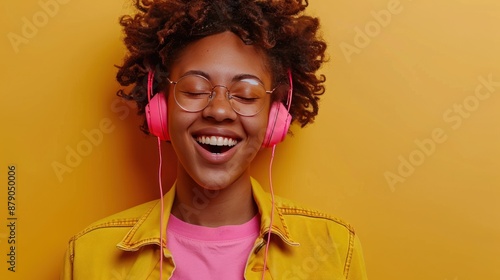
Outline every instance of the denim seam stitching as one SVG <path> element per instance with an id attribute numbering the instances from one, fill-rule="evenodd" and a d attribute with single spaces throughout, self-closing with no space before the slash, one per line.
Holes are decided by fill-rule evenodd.
<path id="1" fill-rule="evenodd" d="M 344 272 L 346 279 L 348 279 L 349 272 L 352 259 L 352 256 L 354 248 L 354 234 L 352 231 L 349 235 L 349 245 L 347 254 L 346 259 L 345 265 Z"/>
<path id="2" fill-rule="evenodd" d="M 142 215 L 139 219 L 137 219 L 136 223 L 133 227 L 127 234 L 123 240 L 122 242 L 123 242 L 128 245 L 131 246 L 130 242 L 133 238 L 138 229 L 144 222 L 147 219 L 158 202 L 148 209 L 146 213 Z M 141 242 L 145 240 L 140 240 L 139 242 L 133 243 L 135 244 L 133 245 L 143 243 Z"/>
<path id="3" fill-rule="evenodd" d="M 313 218 L 317 218 L 324 219 L 335 222 L 336 223 L 343 226 L 348 229 L 351 233 L 355 232 L 354 228 L 349 224 L 345 222 L 340 219 L 334 217 L 320 212 L 308 210 L 307 209 L 295 208 L 284 208 L 280 207 L 280 211 L 281 211 L 286 215 L 298 215 Z"/>
<path id="4" fill-rule="evenodd" d="M 128 227 L 132 226 L 137 223 L 138 219 L 136 218 L 132 218 L 134 219 L 113 220 L 100 224 L 89 227 L 85 229 L 79 233 L 74 236 L 73 239 L 75 241 L 81 237 L 94 230 L 102 228 L 115 227 Z"/>

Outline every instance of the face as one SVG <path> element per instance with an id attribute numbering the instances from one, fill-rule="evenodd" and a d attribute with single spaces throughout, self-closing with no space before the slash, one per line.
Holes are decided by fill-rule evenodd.
<path id="1" fill-rule="evenodd" d="M 241 116 L 234 111 L 228 101 L 223 87 L 215 87 L 215 96 L 206 108 L 198 112 L 188 112 L 179 107 L 174 98 L 174 94 L 169 94 L 168 101 L 168 125 L 172 144 L 179 160 L 177 181 L 198 185 L 206 189 L 215 190 L 223 189 L 242 182 L 249 182 L 249 166 L 261 147 L 267 124 L 271 97 L 266 94 L 264 108 L 254 116 Z M 182 77 L 191 73 L 200 73 L 204 76 L 214 85 L 221 85 L 229 88 L 237 77 L 246 76 L 251 76 L 261 81 L 266 90 L 271 90 L 271 74 L 266 66 L 266 57 L 254 46 L 244 44 L 239 37 L 229 31 L 206 37 L 188 45 L 172 65 L 169 79 L 176 82 Z M 173 93 L 174 85 L 169 85 L 168 92 Z M 222 148 L 215 146 L 223 144 Z"/>

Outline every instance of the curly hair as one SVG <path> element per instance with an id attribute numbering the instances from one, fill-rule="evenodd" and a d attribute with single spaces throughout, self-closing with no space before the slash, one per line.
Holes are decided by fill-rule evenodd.
<path id="1" fill-rule="evenodd" d="M 117 80 L 123 86 L 133 86 L 128 93 L 121 89 L 117 94 L 125 99 L 136 101 L 139 115 L 143 115 L 147 101 L 147 75 L 152 68 L 157 74 L 155 87 L 166 86 L 165 79 L 168 75 L 170 65 L 187 45 L 201 38 L 227 31 L 233 32 L 246 44 L 251 44 L 262 50 L 268 59 L 268 65 L 273 76 L 273 84 L 286 80 L 288 70 L 292 72 L 294 92 L 290 112 L 293 121 L 299 122 L 302 127 L 313 121 L 318 112 L 319 95 L 325 93 L 324 83 L 326 79 L 324 75 L 315 75 L 325 60 L 326 42 L 319 37 L 319 19 L 302 14 L 308 5 L 308 0 L 135 0 L 136 14 L 132 16 L 127 15 L 120 17 L 120 23 L 124 29 L 125 36 L 124 41 L 129 53 L 125 58 L 123 65 L 118 67 Z M 145 119 L 141 128 L 144 132 L 149 133 Z M 274 96 L 273 99 L 283 98 Z"/>

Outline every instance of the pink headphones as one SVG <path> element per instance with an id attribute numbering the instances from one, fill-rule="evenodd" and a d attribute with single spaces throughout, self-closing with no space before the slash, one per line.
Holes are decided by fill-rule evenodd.
<path id="1" fill-rule="evenodd" d="M 279 101 L 272 104 L 269 114 L 269 118 L 265 136 L 262 146 L 265 147 L 272 147 L 284 140 L 289 128 L 292 118 L 289 111 L 291 105 L 293 88 L 291 71 L 289 69 L 288 73 L 290 88 L 288 92 L 287 101 L 288 109 Z M 161 140 L 170 140 L 167 124 L 167 101 L 165 95 L 161 93 L 155 95 L 151 98 L 152 94 L 154 75 L 154 71 L 150 71 L 148 74 L 148 98 L 149 102 L 146 106 L 145 110 L 149 131 Z"/>

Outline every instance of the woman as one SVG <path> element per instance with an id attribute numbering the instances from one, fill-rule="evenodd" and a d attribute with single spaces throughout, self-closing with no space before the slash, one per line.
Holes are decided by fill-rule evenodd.
<path id="1" fill-rule="evenodd" d="M 249 172 L 251 162 L 262 147 L 273 147 L 284 138 L 291 120 L 304 126 L 313 120 L 318 111 L 318 96 L 324 92 L 324 77 L 315 75 L 324 60 L 326 45 L 317 35 L 319 20 L 302 14 L 308 1 L 218 0 L 213 1 L 137 0 L 137 15 L 122 17 L 121 22 L 126 35 L 125 40 L 129 53 L 116 77 L 123 86 L 134 85 L 129 93 L 120 90 L 119 96 L 138 102 L 139 113 L 146 116 L 142 130 L 170 142 L 179 160 L 176 183 L 162 199 L 141 205 L 96 222 L 71 239 L 63 274 L 63 279 L 220 279 L 367 279 L 359 240 L 350 226 L 335 218 L 265 193 Z"/>

